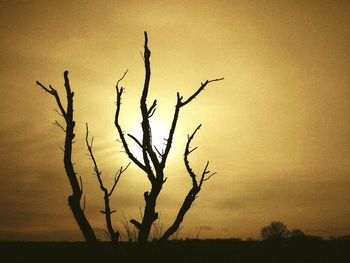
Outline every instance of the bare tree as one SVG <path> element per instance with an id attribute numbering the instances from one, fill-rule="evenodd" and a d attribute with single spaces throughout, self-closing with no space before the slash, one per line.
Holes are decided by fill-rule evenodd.
<path id="1" fill-rule="evenodd" d="M 115 124 L 125 151 L 128 156 L 141 170 L 145 172 L 151 185 L 151 190 L 144 193 L 145 205 L 142 221 L 140 223 L 135 219 L 130 220 L 139 231 L 138 242 L 147 242 L 153 222 L 158 219 L 158 214 L 156 211 L 156 204 L 158 196 L 160 193 L 163 185 L 167 179 L 164 175 L 164 170 L 168 156 L 170 152 L 180 110 L 183 107 L 190 103 L 196 96 L 200 94 L 209 83 L 222 80 L 224 78 L 210 80 L 206 80 L 189 98 L 185 99 L 177 92 L 177 102 L 175 106 L 175 110 L 164 151 L 160 152 L 152 143 L 152 131 L 149 120 L 156 111 L 157 103 L 155 99 L 150 107 L 147 106 L 147 99 L 149 88 L 151 73 L 150 59 L 151 53 L 148 47 L 148 39 L 147 32 L 143 32 L 145 37 L 143 58 L 145 69 L 145 78 L 144 85 L 140 101 L 140 106 L 142 118 L 141 126 L 143 135 L 141 141 L 131 134 L 127 134 L 142 150 L 143 161 L 138 160 L 130 150 L 124 133 L 119 121 L 119 117 L 121 106 L 121 100 L 124 88 L 119 86 L 120 81 L 122 81 L 128 71 L 119 79 L 116 86 L 117 103 L 115 118 Z M 208 162 L 199 184 L 196 180 L 193 172 L 189 172 L 193 182 L 193 189 L 186 198 L 183 205 L 183 209 L 179 211 L 178 220 L 176 220 L 168 235 L 174 233 L 173 229 L 178 227 L 182 220 L 185 213 L 189 210 L 188 204 L 192 204 L 193 200 L 200 189 L 204 180 L 204 175 L 207 174 Z M 191 170 L 187 161 L 187 170 Z M 192 151 L 188 150 L 187 156 Z M 188 148 L 189 144 L 192 139 L 189 139 Z M 185 155 L 185 165 L 187 158 Z M 195 132 L 199 129 L 198 127 Z"/>
<path id="2" fill-rule="evenodd" d="M 112 223 L 111 215 L 117 211 L 115 210 L 111 210 L 110 205 L 110 199 L 109 199 L 116 187 L 123 172 L 125 172 L 128 167 L 129 167 L 130 163 L 124 168 L 122 167 L 118 170 L 115 176 L 114 182 L 113 185 L 109 191 L 108 190 L 104 185 L 101 176 L 102 172 L 98 167 L 96 160 L 93 153 L 93 138 L 92 136 L 90 143 L 89 140 L 89 133 L 88 124 L 86 124 L 86 144 L 92 161 L 94 166 L 94 171 L 99 183 L 100 188 L 103 193 L 104 193 L 104 203 L 105 207 L 103 211 L 102 209 L 100 212 L 105 215 L 106 225 L 108 232 L 108 234 L 112 242 L 112 243 L 117 244 L 119 237 L 119 231 L 115 230 L 114 229 Z"/>
<path id="3" fill-rule="evenodd" d="M 97 240 L 94 232 L 84 213 L 85 205 L 85 197 L 83 206 L 82 208 L 80 203 L 83 191 L 83 186 L 81 176 L 78 181 L 76 172 L 75 172 L 72 160 L 72 148 L 73 140 L 75 137 L 74 131 L 75 123 L 73 116 L 73 100 L 74 92 L 71 91 L 68 75 L 68 71 L 64 71 L 65 88 L 67 97 L 67 105 L 65 110 L 57 91 L 50 84 L 48 88 L 38 81 L 35 83 L 40 86 L 45 91 L 54 97 L 59 108 L 59 111 L 55 111 L 65 120 L 65 127 L 56 120 L 54 124 L 60 128 L 65 134 L 65 142 L 63 151 L 64 153 L 64 165 L 66 173 L 72 189 L 72 194 L 68 198 L 68 203 L 76 221 L 86 241 L 90 244 L 96 244 Z"/>

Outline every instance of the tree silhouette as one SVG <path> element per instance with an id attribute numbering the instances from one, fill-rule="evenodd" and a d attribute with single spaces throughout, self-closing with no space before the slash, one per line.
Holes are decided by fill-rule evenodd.
<path id="1" fill-rule="evenodd" d="M 92 161 L 94 166 L 94 171 L 99 183 L 100 188 L 104 195 L 104 204 L 105 208 L 99 212 L 105 215 L 106 226 L 108 231 L 109 238 L 111 239 L 112 243 L 117 244 L 120 235 L 119 231 L 114 230 L 112 222 L 111 215 L 117 211 L 115 210 L 111 210 L 110 205 L 110 199 L 109 199 L 116 187 L 123 172 L 129 167 L 130 163 L 124 168 L 122 166 L 116 173 L 113 185 L 109 191 L 104 185 L 101 177 L 102 171 L 98 167 L 97 162 L 93 153 L 93 136 L 89 143 L 89 133 L 88 124 L 86 124 L 86 144 Z"/>
<path id="2" fill-rule="evenodd" d="M 263 240 L 276 240 L 284 238 L 287 238 L 289 235 L 289 230 L 288 230 L 286 225 L 283 223 L 279 221 L 274 221 L 269 224 L 271 225 L 266 226 L 261 229 L 261 236 Z"/>
<path id="3" fill-rule="evenodd" d="M 66 110 L 62 105 L 60 97 L 56 89 L 54 89 L 50 84 L 49 87 L 44 86 L 41 82 L 37 81 L 36 84 L 40 86 L 45 91 L 54 97 L 59 108 L 59 111 L 55 111 L 65 120 L 65 127 L 56 120 L 54 124 L 65 132 L 65 138 L 64 149 L 62 149 L 64 153 L 64 165 L 66 173 L 72 189 L 72 194 L 68 198 L 68 203 L 75 219 L 85 239 L 88 243 L 93 245 L 97 243 L 97 240 L 94 232 L 84 213 L 85 203 L 85 196 L 83 206 L 82 208 L 80 203 L 83 191 L 83 186 L 81 177 L 79 177 L 79 182 L 75 171 L 72 160 L 72 148 L 73 140 L 75 137 L 74 131 L 75 123 L 73 116 L 73 100 L 74 92 L 71 91 L 68 75 L 68 71 L 64 71 L 65 88 L 67 97 L 67 103 Z"/>
<path id="4" fill-rule="evenodd" d="M 291 238 L 298 239 L 306 238 L 307 237 L 303 231 L 299 229 L 292 229 L 289 234 L 290 239 Z"/>
<path id="5" fill-rule="evenodd" d="M 184 200 L 182 205 L 179 210 L 176 218 L 172 225 L 167 229 L 161 238 L 161 240 L 166 240 L 173 234 L 177 231 L 181 224 L 185 215 L 190 208 L 201 189 L 203 182 L 210 179 L 210 177 L 216 174 L 216 172 L 209 174 L 211 172 L 208 170 L 209 162 L 207 162 L 203 172 L 202 173 L 199 182 L 198 181 L 195 174 L 190 166 L 188 158 L 189 154 L 197 148 L 190 149 L 190 145 L 197 131 L 200 129 L 201 125 L 199 125 L 193 133 L 188 139 L 185 150 L 184 156 L 184 160 L 186 168 L 192 180 L 192 187 L 186 196 Z"/>
<path id="6" fill-rule="evenodd" d="M 158 219 L 158 214 L 156 211 L 156 203 L 163 186 L 167 179 L 164 174 L 164 170 L 166 166 L 167 159 L 171 149 L 180 109 L 188 104 L 202 92 L 209 83 L 222 80 L 224 78 L 210 80 L 206 80 L 189 98 L 185 99 L 177 92 L 177 101 L 168 137 L 166 142 L 164 151 L 160 152 L 152 143 L 152 129 L 149 121 L 155 112 L 157 105 L 157 100 L 154 100 L 150 107 L 147 106 L 147 99 L 149 88 L 151 73 L 150 59 L 151 53 L 148 47 L 148 39 L 147 32 L 143 32 L 145 37 L 143 58 L 145 69 L 145 77 L 144 84 L 140 101 L 140 106 L 142 118 L 142 141 L 130 134 L 127 134 L 142 150 L 143 161 L 138 160 L 130 150 L 124 133 L 119 121 L 119 117 L 121 106 L 121 98 L 125 88 L 119 87 L 119 83 L 123 80 L 127 72 L 117 81 L 116 88 L 116 105 L 115 124 L 125 151 L 129 158 L 146 174 L 151 186 L 151 190 L 144 193 L 145 205 L 142 221 L 138 222 L 135 218 L 129 221 L 139 230 L 138 241 L 142 243 L 147 241 L 150 233 L 153 222 Z M 193 186 L 186 197 L 173 224 L 169 228 L 161 239 L 165 240 L 169 238 L 171 234 L 175 233 L 182 221 L 184 216 L 191 206 L 203 183 L 210 178 L 208 169 L 209 163 L 208 161 L 198 183 L 196 176 L 189 165 L 188 156 L 194 149 L 190 150 L 190 144 L 195 134 L 201 126 L 198 126 L 194 133 L 189 137 L 186 148 L 184 160 L 188 172 L 192 179 Z"/>

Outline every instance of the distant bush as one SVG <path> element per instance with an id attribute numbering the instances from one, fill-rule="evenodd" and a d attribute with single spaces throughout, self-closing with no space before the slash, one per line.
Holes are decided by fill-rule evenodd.
<path id="1" fill-rule="evenodd" d="M 328 239 L 333 240 L 350 240 L 350 235 L 340 235 L 342 236 L 338 236 L 334 237 L 336 236 L 332 236 Z"/>
<path id="2" fill-rule="evenodd" d="M 263 240 L 280 240 L 284 239 L 297 240 L 323 240 L 323 236 L 309 235 L 305 234 L 302 230 L 298 229 L 296 229 L 288 230 L 287 226 L 283 223 L 279 221 L 274 221 L 269 224 L 269 225 L 262 228 L 260 233 Z M 348 240 L 350 239 L 350 235 L 343 235 L 345 236 L 334 237 L 330 237 L 331 240 Z"/>
<path id="3" fill-rule="evenodd" d="M 311 240 L 323 240 L 323 237 L 322 236 L 312 235 L 306 235 L 306 239 Z"/>
<path id="4" fill-rule="evenodd" d="M 289 237 L 290 232 L 285 224 L 279 221 L 273 221 L 270 225 L 266 226 L 261 229 L 261 233 L 260 233 L 263 240 L 276 240 L 285 238 Z"/>
<path id="5" fill-rule="evenodd" d="M 304 232 L 299 229 L 292 229 L 289 234 L 289 237 L 295 239 L 304 239 L 308 237 L 304 234 Z"/>

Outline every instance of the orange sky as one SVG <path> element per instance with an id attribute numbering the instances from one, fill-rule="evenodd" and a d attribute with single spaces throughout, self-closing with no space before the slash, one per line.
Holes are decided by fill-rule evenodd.
<path id="1" fill-rule="evenodd" d="M 70 191 L 63 167 L 62 156 L 63 133 L 51 124 L 56 118 L 54 100 L 34 85 L 36 80 L 52 84 L 63 93 L 63 70 L 69 69 L 71 84 L 75 92 L 75 109 L 77 126 L 74 159 L 77 171 L 84 181 L 87 200 L 87 216 L 98 232 L 99 237 L 103 239 L 104 217 L 99 212 L 103 206 L 103 199 L 84 144 L 84 128 L 87 121 L 95 138 L 95 154 L 107 183 L 112 183 L 115 170 L 128 162 L 119 144 L 114 122 L 116 80 L 128 69 L 121 119 L 125 131 L 136 131 L 140 122 L 138 102 L 143 82 L 144 68 L 140 52 L 143 48 L 143 31 L 148 30 L 151 52 L 152 76 L 149 100 L 158 99 L 158 108 L 154 117 L 160 138 L 167 131 L 176 100 L 176 91 L 188 97 L 205 79 L 225 77 L 224 81 L 211 84 L 194 102 L 182 110 L 173 150 L 167 170 L 168 180 L 159 198 L 158 210 L 164 227 L 169 225 L 191 184 L 182 160 L 186 137 L 199 123 L 204 124 L 192 145 L 200 147 L 191 157 L 194 169 L 201 171 L 206 161 L 210 160 L 212 170 L 219 173 L 205 184 L 194 206 L 185 217 L 182 237 L 194 236 L 202 226 L 200 237 L 258 237 L 260 228 L 273 220 L 283 221 L 291 228 L 299 228 L 310 234 L 328 236 L 350 233 L 349 217 L 350 163 L 350 47 L 350 4 L 346 1 L 179 1 L 73 1 L 0 1 L 0 72 L 1 76 L 0 177 L 0 239 L 41 240 L 77 240 L 81 237 L 67 204 L 67 197 Z M 134 164 L 125 174 L 112 198 L 112 207 L 117 210 L 114 219 L 117 226 L 121 226 L 123 212 L 126 218 L 139 217 L 139 207 L 143 207 L 143 193 L 149 186 L 145 176 Z"/>

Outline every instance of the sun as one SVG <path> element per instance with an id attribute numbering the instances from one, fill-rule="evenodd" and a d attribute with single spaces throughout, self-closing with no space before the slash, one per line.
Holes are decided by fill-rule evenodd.
<path id="1" fill-rule="evenodd" d="M 164 151 L 166 144 L 166 138 L 168 137 L 169 133 L 169 129 L 160 121 L 156 119 L 152 120 L 150 120 L 150 123 L 152 135 L 152 145 L 154 146 L 154 150 L 157 152 L 161 153 Z M 134 141 L 133 141 L 131 142 L 130 143 L 130 147 L 133 153 L 137 159 L 141 160 L 143 159 L 141 147 Z M 143 132 L 142 134 L 142 129 L 140 124 L 139 124 L 132 129 L 131 128 L 130 134 L 134 136 L 135 138 L 141 142 L 142 142 Z"/>

